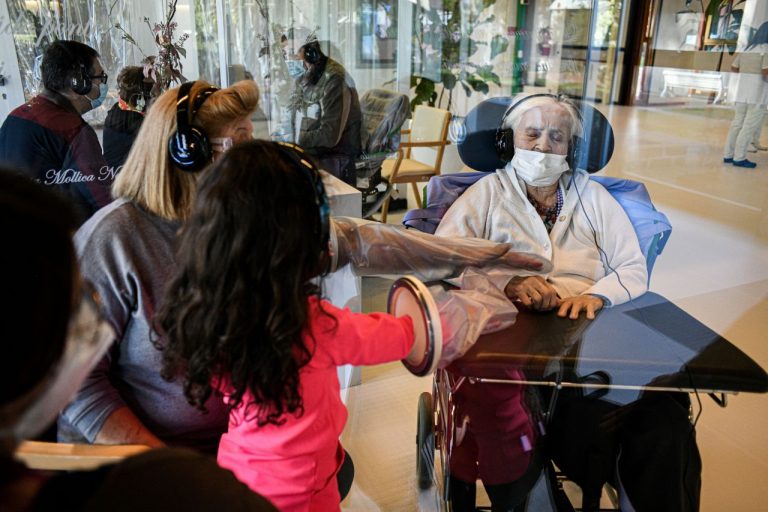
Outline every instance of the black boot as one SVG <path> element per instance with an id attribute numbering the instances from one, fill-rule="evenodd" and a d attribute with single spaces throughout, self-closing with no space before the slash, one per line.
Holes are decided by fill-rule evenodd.
<path id="1" fill-rule="evenodd" d="M 452 476 L 450 478 L 449 496 L 451 501 L 453 512 L 475 512 L 476 494 L 476 483 L 466 483 Z"/>

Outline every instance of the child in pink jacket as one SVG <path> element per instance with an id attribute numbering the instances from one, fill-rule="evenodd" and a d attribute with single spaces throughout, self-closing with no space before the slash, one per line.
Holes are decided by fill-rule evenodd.
<path id="1" fill-rule="evenodd" d="M 337 476 L 346 458 L 339 441 L 348 414 L 341 400 L 336 366 L 376 364 L 405 358 L 414 365 L 421 362 L 425 349 L 423 342 L 415 343 L 412 319 L 381 314 L 358 314 L 336 308 L 320 298 L 312 279 L 327 269 L 329 226 L 327 201 L 317 170 L 299 148 L 271 142 L 255 141 L 232 148 L 204 174 L 193 211 L 182 232 L 178 254 L 179 266 L 157 320 L 167 339 L 164 349 L 164 376 L 182 375 L 186 397 L 200 408 L 211 394 L 221 392 L 231 409 L 228 432 L 221 439 L 218 455 L 220 465 L 233 471 L 237 478 L 266 497 L 283 511 L 338 510 L 341 498 Z"/>

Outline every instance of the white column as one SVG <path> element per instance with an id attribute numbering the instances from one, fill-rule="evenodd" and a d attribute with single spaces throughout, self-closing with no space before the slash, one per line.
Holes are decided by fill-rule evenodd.
<path id="1" fill-rule="evenodd" d="M 397 91 L 402 93 L 409 94 L 410 90 L 412 44 L 413 10 L 413 3 L 409 0 L 399 0 L 398 9 L 398 33 L 397 66 Z"/>
<path id="2" fill-rule="evenodd" d="M 226 23 L 226 13 L 224 9 L 224 4 L 223 0 L 216 0 L 217 23 L 218 37 L 220 80 L 220 86 L 223 87 L 229 86 L 228 79 L 229 55 L 228 50 L 228 33 Z"/>
<path id="3" fill-rule="evenodd" d="M 6 0 L 0 0 L 0 73 L 5 84 L 0 85 L 0 125 L 11 111 L 25 101 L 13 35 L 10 18 Z"/>

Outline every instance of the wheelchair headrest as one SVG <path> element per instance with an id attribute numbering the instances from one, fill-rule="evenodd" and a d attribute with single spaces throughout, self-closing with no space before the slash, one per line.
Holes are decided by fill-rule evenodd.
<path id="1" fill-rule="evenodd" d="M 506 162 L 499 157 L 496 150 L 496 134 L 502 123 L 504 115 L 509 107 L 517 98 L 507 96 L 487 99 L 476 106 L 466 116 L 457 141 L 459 155 L 466 166 L 478 171 L 491 172 L 504 167 Z M 576 139 L 578 147 L 573 148 L 574 160 L 574 167 L 579 168 L 591 173 L 597 172 L 606 166 L 612 156 L 614 147 L 614 134 L 609 121 L 593 105 L 578 101 L 573 101 L 580 112 L 584 130 L 583 137 Z"/>
<path id="2" fill-rule="evenodd" d="M 372 89 L 365 92 L 360 99 L 361 112 L 362 116 L 361 145 L 364 152 L 370 154 L 382 151 L 395 151 L 399 145 L 401 127 L 410 113 L 410 107 L 407 95 L 384 89 Z"/>

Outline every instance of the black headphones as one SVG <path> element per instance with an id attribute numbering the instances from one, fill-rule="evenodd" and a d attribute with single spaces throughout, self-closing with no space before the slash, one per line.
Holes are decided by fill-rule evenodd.
<path id="1" fill-rule="evenodd" d="M 70 84 L 73 91 L 79 95 L 85 95 L 91 92 L 92 86 L 92 81 L 88 73 L 85 65 L 81 62 L 79 64 L 79 77 L 77 72 L 72 76 Z"/>
<path id="2" fill-rule="evenodd" d="M 514 155 L 514 133 L 512 128 L 504 128 L 503 126 L 507 118 L 511 112 L 530 99 L 540 97 L 547 97 L 559 100 L 560 96 L 544 93 L 531 95 L 511 104 L 506 110 L 502 118 L 501 123 L 496 132 L 495 141 L 495 148 L 498 156 L 504 163 L 511 161 Z M 579 161 L 579 157 L 578 153 L 582 146 L 583 139 L 577 135 L 572 135 L 568 148 L 566 159 L 571 168 Z M 582 121 L 581 113 L 576 110 L 579 120 Z"/>
<path id="3" fill-rule="evenodd" d="M 193 173 L 200 171 L 212 161 L 212 152 L 209 140 L 205 132 L 201 129 L 192 125 L 195 115 L 206 100 L 219 89 L 211 86 L 197 93 L 193 99 L 190 91 L 196 82 L 182 83 L 177 96 L 177 130 L 170 138 L 168 142 L 169 157 L 180 170 Z"/>
<path id="4" fill-rule="evenodd" d="M 321 259 L 325 257 L 329 251 L 330 229 L 330 209 L 325 190 L 319 170 L 317 166 L 313 160 L 303 149 L 296 145 L 283 142 L 276 142 L 275 147 L 294 162 L 296 168 L 301 170 L 309 181 L 314 192 L 315 202 L 319 212 L 319 225 L 316 230 L 318 237 Z"/>
<path id="5" fill-rule="evenodd" d="M 92 82 L 88 72 L 87 66 L 63 43 L 55 40 L 54 44 L 66 53 L 72 61 L 78 63 L 78 68 L 73 71 L 73 75 L 70 80 L 70 87 L 77 95 L 86 95 L 91 92 Z"/>
<path id="6" fill-rule="evenodd" d="M 304 60 L 310 64 L 316 64 L 320 59 L 320 53 L 317 47 L 317 41 L 312 42 L 308 43 L 303 46 L 304 56 Z"/>

